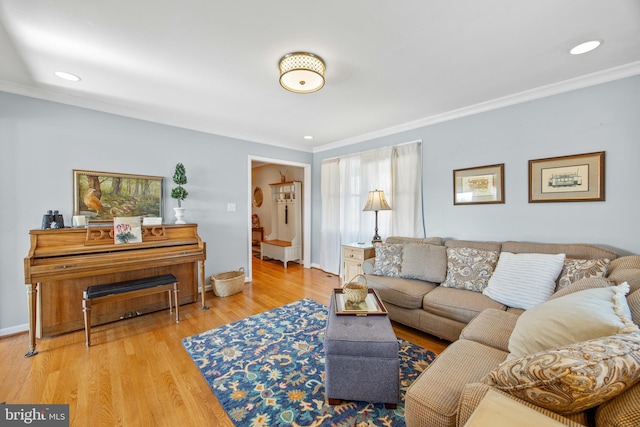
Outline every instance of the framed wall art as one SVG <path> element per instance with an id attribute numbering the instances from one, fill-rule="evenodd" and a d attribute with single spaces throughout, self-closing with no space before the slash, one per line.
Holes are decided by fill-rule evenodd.
<path id="1" fill-rule="evenodd" d="M 604 172 L 605 162 L 605 151 L 534 160 L 529 161 L 529 203 L 546 202 L 605 201 L 605 176 Z"/>
<path id="2" fill-rule="evenodd" d="M 454 189 L 454 205 L 475 204 L 497 204 L 504 203 L 504 163 L 492 165 L 455 170 L 453 171 Z"/>
<path id="3" fill-rule="evenodd" d="M 77 170 L 73 170 L 73 189 L 74 193 L 73 200 L 74 204 L 73 215 L 85 215 L 90 222 L 110 222 L 116 217 L 162 217 L 163 203 L 162 197 L 163 193 L 163 177 Z"/>

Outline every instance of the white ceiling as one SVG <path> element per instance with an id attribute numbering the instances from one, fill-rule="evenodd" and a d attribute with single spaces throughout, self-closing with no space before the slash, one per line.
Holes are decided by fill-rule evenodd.
<path id="1" fill-rule="evenodd" d="M 241 0 L 0 0 L 0 90 L 251 141 L 310 151 L 318 151 L 517 102 L 640 73 L 640 0 L 547 0 L 525 1 L 501 0 L 323 0 Z M 310 51 L 326 61 L 326 86 L 313 94 L 293 94 L 279 86 L 278 61 L 284 54 L 296 51 Z M 579 56 L 568 55 L 569 48 L 591 38 L 605 41 L 598 50 Z M 55 77 L 55 70 L 78 74 L 83 80 L 75 84 Z M 303 140 L 304 135 L 314 135 L 313 141 Z"/>

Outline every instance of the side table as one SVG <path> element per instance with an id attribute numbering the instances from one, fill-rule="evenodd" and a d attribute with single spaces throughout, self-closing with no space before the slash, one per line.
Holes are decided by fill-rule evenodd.
<path id="1" fill-rule="evenodd" d="M 342 262 L 341 277 L 342 283 L 346 283 L 359 274 L 363 274 L 362 265 L 366 259 L 375 257 L 375 249 L 371 243 L 357 244 L 359 243 L 348 244 L 342 245 Z"/>

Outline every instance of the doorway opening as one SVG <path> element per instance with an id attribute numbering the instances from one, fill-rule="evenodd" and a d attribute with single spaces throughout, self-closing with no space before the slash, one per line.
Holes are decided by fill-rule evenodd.
<path id="1" fill-rule="evenodd" d="M 310 268 L 311 203 L 311 164 L 293 162 L 277 159 L 254 156 L 248 156 L 249 171 L 247 192 L 249 201 L 248 220 L 248 258 L 247 262 L 248 270 L 248 279 L 252 281 L 252 265 L 253 257 L 260 257 L 260 240 L 264 240 L 272 235 L 272 188 L 269 184 L 276 184 L 284 182 L 299 182 L 302 190 L 301 207 L 301 247 L 302 251 L 300 263 L 305 268 Z"/>

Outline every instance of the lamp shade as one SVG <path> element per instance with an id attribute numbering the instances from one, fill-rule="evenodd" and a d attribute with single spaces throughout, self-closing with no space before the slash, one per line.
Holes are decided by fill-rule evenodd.
<path id="1" fill-rule="evenodd" d="M 390 210 L 392 209 L 388 203 L 382 190 L 375 190 L 369 192 L 368 199 L 363 211 L 373 211 Z"/>
<path id="2" fill-rule="evenodd" d="M 321 58 L 311 53 L 301 52 L 294 52 L 286 55 L 282 57 L 279 63 L 280 75 L 280 83 L 283 88 L 292 92 L 299 93 L 311 93 L 321 89 L 324 85 L 325 64 Z"/>

